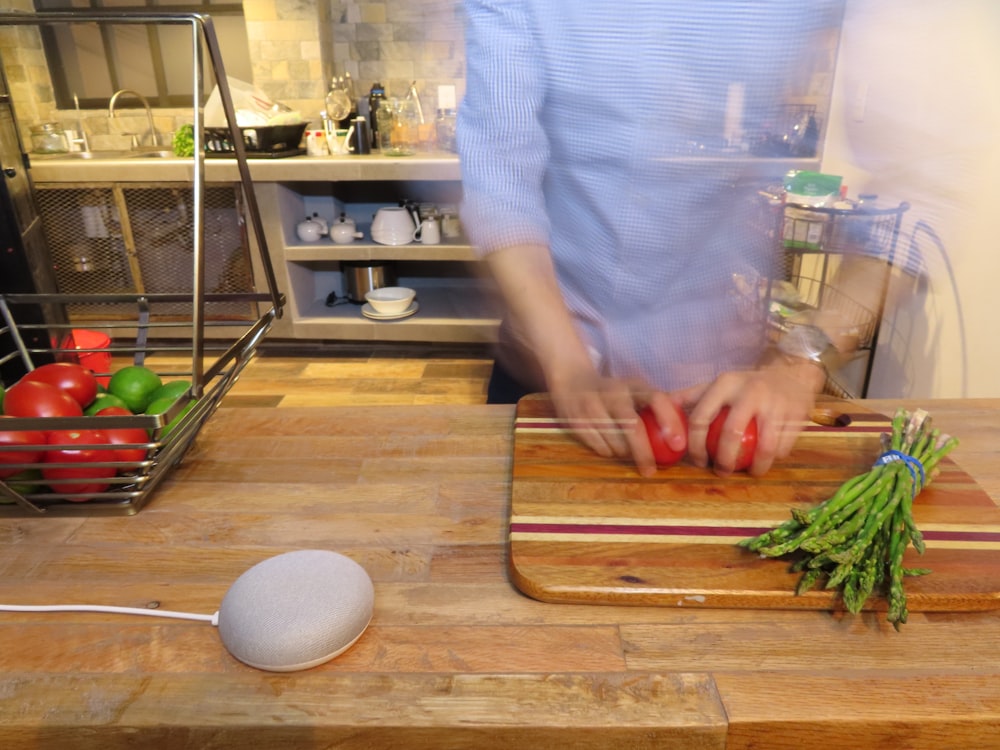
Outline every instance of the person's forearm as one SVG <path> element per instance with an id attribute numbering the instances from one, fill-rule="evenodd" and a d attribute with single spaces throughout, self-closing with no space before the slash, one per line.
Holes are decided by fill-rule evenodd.
<path id="1" fill-rule="evenodd" d="M 586 345 L 581 339 L 561 293 L 548 249 L 539 245 L 520 245 L 506 248 L 489 254 L 487 260 L 491 272 L 500 289 L 508 309 L 509 319 L 515 331 L 529 348 L 541 369 L 547 387 L 551 388 L 583 371 L 591 371 L 593 367 Z"/>

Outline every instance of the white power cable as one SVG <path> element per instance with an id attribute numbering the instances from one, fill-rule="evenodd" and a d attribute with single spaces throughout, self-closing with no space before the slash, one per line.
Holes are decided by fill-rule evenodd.
<path id="1" fill-rule="evenodd" d="M 14 605 L 0 604 L 0 612 L 87 612 L 121 614 L 148 616 L 190 620 L 208 622 L 214 626 L 218 626 L 218 611 L 211 615 L 166 610 L 112 606 L 96 605 L 73 605 L 69 604 L 51 605 Z"/>

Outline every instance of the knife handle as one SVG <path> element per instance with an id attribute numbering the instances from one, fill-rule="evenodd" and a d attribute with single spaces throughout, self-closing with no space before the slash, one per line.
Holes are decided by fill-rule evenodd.
<path id="1" fill-rule="evenodd" d="M 845 427 L 851 424 L 851 419 L 850 415 L 835 410 L 830 408 L 818 407 L 811 410 L 810 415 L 810 419 L 815 423 L 823 426 L 838 427 Z"/>

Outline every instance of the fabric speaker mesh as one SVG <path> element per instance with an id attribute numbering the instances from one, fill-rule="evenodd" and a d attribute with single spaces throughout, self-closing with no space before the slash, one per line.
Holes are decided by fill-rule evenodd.
<path id="1" fill-rule="evenodd" d="M 219 608 L 218 629 L 222 642 L 234 657 L 253 667 L 270 671 L 292 671 L 312 667 L 334 658 L 354 643 L 364 631 L 371 619 L 374 606 L 374 587 L 365 569 L 346 556 L 326 550 L 302 550 L 278 555 L 258 563 L 240 576 L 229 588 Z"/>

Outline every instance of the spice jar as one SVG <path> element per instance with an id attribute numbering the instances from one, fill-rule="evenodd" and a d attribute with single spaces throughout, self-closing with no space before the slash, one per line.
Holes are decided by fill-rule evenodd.
<path id="1" fill-rule="evenodd" d="M 68 153 L 68 145 L 64 134 L 58 130 L 56 123 L 41 123 L 30 128 L 32 147 L 33 153 L 44 154 Z"/>

